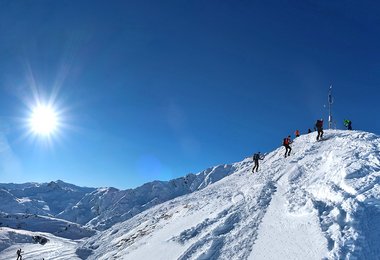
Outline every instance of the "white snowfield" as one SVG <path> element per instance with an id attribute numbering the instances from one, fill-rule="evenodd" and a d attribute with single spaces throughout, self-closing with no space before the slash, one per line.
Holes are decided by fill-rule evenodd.
<path id="1" fill-rule="evenodd" d="M 79 240 L 67 239 L 43 233 L 50 240 L 44 245 L 31 242 L 30 237 L 38 230 L 28 231 L 0 228 L 0 259 L 14 259 L 17 248 L 22 248 L 27 259 L 131 259 L 136 260 L 155 259 L 254 259 L 380 259 L 380 137 L 374 134 L 358 131 L 333 131 L 325 131 L 325 140 L 316 142 L 316 133 L 301 136 L 293 142 L 291 157 L 284 158 L 285 149 L 281 147 L 270 153 L 260 163 L 259 173 L 252 173 L 252 159 L 248 158 L 240 162 L 228 166 L 225 179 L 218 175 L 218 181 L 211 183 L 200 190 L 173 199 L 147 209 L 136 215 L 90 237 Z M 54 256 L 48 255 L 48 252 L 59 252 Z"/>
<path id="2" fill-rule="evenodd" d="M 6 259 L 17 259 L 16 251 L 20 248 L 22 249 L 22 259 L 28 260 L 57 259 L 61 260 L 72 259 L 72 260 L 81 259 L 76 252 L 76 249 L 80 241 L 75 241 L 68 239 L 57 237 L 48 233 L 34 232 L 19 230 L 15 230 L 8 228 L 0 228 L 0 248 L 7 246 L 4 250 L 0 252 L 0 259 L 4 260 Z M 43 246 L 32 239 L 36 236 L 45 237 L 48 241 Z"/>
<path id="3" fill-rule="evenodd" d="M 325 131 L 324 141 L 315 142 L 316 133 L 304 135 L 296 139 L 292 145 L 292 155 L 284 159 L 284 148 L 280 147 L 267 155 L 261 165 L 258 173 L 251 173 L 252 161 L 248 159 L 234 165 L 236 169 L 235 173 L 197 192 L 171 200 L 141 213 L 134 217 L 92 237 L 81 246 L 93 252 L 88 259 L 259 259 L 380 259 L 380 138 L 374 134 L 357 131 Z"/>
<path id="4" fill-rule="evenodd" d="M 56 236 L 71 239 L 80 239 L 85 237 L 89 237 L 95 234 L 94 230 L 84 227 L 76 223 L 74 223 L 64 220 L 50 217 L 35 215 L 17 213 L 19 214 L 8 214 L 0 212 L 0 226 L 24 230 L 33 231 L 37 231 L 50 233 Z"/>

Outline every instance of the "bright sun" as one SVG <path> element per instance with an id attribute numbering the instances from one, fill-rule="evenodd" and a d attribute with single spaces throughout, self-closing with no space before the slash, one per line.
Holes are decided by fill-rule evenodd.
<path id="1" fill-rule="evenodd" d="M 30 126 L 33 133 L 40 135 L 51 135 L 56 129 L 57 131 L 58 123 L 58 117 L 56 112 L 53 107 L 49 106 L 39 105 L 32 110 L 32 114 L 30 118 Z"/>

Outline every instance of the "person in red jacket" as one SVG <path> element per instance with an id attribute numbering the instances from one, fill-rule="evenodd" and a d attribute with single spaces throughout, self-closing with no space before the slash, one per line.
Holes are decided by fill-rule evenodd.
<path id="1" fill-rule="evenodd" d="M 323 119 L 320 119 L 319 121 L 318 119 L 315 125 L 316 128 L 318 133 L 316 140 L 318 141 L 318 140 L 322 139 L 323 135 Z"/>
<path id="2" fill-rule="evenodd" d="M 290 156 L 290 153 L 292 149 L 291 150 L 290 144 L 292 143 L 290 135 L 286 138 L 285 137 L 283 141 L 283 145 L 286 149 L 285 154 L 285 159 L 288 156 Z"/>
<path id="3" fill-rule="evenodd" d="M 295 137 L 299 137 L 300 135 L 300 134 L 299 130 L 296 130 L 295 133 Z"/>

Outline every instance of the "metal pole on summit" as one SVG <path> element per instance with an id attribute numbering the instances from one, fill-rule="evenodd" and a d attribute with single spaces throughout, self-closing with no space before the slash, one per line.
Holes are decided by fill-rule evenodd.
<path id="1" fill-rule="evenodd" d="M 328 125 L 329 129 L 331 129 L 332 125 L 332 114 L 331 110 L 333 102 L 332 93 L 332 84 L 329 89 L 328 100 L 329 106 L 329 110 Z"/>

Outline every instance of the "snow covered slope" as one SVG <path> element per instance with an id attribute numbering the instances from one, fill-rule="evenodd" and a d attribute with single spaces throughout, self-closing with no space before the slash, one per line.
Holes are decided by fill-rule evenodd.
<path id="1" fill-rule="evenodd" d="M 316 142 L 314 133 L 297 138 L 293 144 L 293 154 L 288 158 L 283 157 L 284 149 L 280 147 L 266 156 L 258 173 L 251 173 L 252 162 L 247 159 L 234 165 L 233 174 L 196 192 L 176 198 L 151 208 L 88 239 L 80 248 L 80 252 L 92 252 L 88 259 L 160 259 L 327 259 L 380 259 L 380 138 L 373 134 L 357 131 L 326 131 L 324 141 Z"/>
<path id="2" fill-rule="evenodd" d="M 75 205 L 66 209 L 64 212 L 60 213 L 57 217 L 81 224 L 85 224 L 89 227 L 100 230 L 104 230 L 119 222 L 126 220 L 147 209 L 166 201 L 204 188 L 209 185 L 218 181 L 234 172 L 239 164 L 227 165 L 227 164 L 210 168 L 197 174 L 190 174 L 186 176 L 168 181 L 155 181 L 147 183 L 134 189 L 120 190 L 113 188 L 100 188 L 85 196 Z"/>
<path id="3" fill-rule="evenodd" d="M 95 234 L 95 231 L 91 229 L 83 227 L 78 224 L 70 222 L 65 220 L 31 214 L 12 214 L 0 213 L 0 227 L 4 227 L 23 230 L 34 231 L 47 232 L 57 236 L 72 239 L 79 239 L 85 237 L 89 237 Z"/>
<path id="4" fill-rule="evenodd" d="M 218 181 L 236 170 L 234 165 L 221 165 L 210 168 L 197 174 L 190 174 L 186 176 L 169 181 L 156 181 L 147 183 L 134 189 L 120 190 L 113 188 L 100 188 L 96 189 L 76 186 L 59 180 L 48 183 L 0 184 L 0 199 L 1 197 L 0 211 L 9 214 L 35 214 L 45 216 L 60 218 L 83 225 L 87 224 L 88 227 L 102 230 L 106 229 L 116 223 L 126 220 L 151 207 L 179 196 L 187 194 L 203 188 Z"/>
<path id="5" fill-rule="evenodd" d="M 1 203 L 0 205 L 1 211 L 5 211 L 9 213 L 18 213 L 22 212 L 26 213 L 37 214 L 45 215 L 46 213 L 47 212 L 43 209 L 47 207 L 46 203 L 42 202 L 43 201 L 34 202 L 30 199 L 25 197 L 19 198 L 16 197 L 11 193 L 7 190 L 0 188 L 0 193 Z"/>
<path id="6" fill-rule="evenodd" d="M 23 259 L 40 260 L 40 259 L 71 260 L 84 259 L 86 256 L 85 252 L 75 251 L 80 241 L 75 241 L 55 236 L 49 233 L 33 232 L 22 230 L 16 230 L 9 228 L 0 228 L 0 259 L 16 259 L 16 251 L 21 247 Z"/>
<path id="7" fill-rule="evenodd" d="M 38 184 L 39 183 L 11 184 L 0 184 L 0 197 L 2 201 L 0 204 L 0 212 L 13 213 L 23 213 L 36 214 L 48 216 L 54 216 L 66 209 L 66 208 L 75 205 L 86 194 L 96 189 L 93 188 L 79 187 L 59 180 L 54 182 Z"/>

